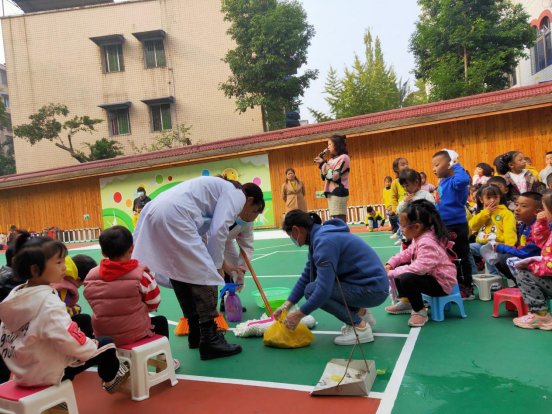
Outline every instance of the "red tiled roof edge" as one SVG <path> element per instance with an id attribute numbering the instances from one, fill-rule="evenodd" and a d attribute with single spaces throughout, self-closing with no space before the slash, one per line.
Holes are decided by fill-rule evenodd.
<path id="1" fill-rule="evenodd" d="M 432 103 L 397 109 L 298 127 L 267 132 L 255 135 L 233 138 L 225 140 L 153 152 L 146 154 L 132 155 L 106 160 L 94 161 L 81 164 L 0 177 L 0 184 L 12 181 L 18 181 L 63 173 L 70 173 L 85 170 L 97 170 L 103 167 L 114 167 L 120 164 L 126 165 L 153 160 L 179 156 L 205 153 L 216 150 L 220 150 L 267 142 L 276 142 L 296 137 L 304 137 L 329 133 L 333 131 L 355 128 L 405 119 L 456 111 L 476 106 L 495 104 L 543 95 L 552 93 L 552 81 L 547 83 L 515 88 Z"/>

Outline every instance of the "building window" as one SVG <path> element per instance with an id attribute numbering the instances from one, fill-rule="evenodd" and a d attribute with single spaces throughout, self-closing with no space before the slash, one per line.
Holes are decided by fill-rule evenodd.
<path id="1" fill-rule="evenodd" d="M 165 56 L 164 43 L 163 39 L 153 39 L 151 40 L 145 40 L 143 43 L 144 47 L 145 59 L 145 64 L 146 68 L 165 67 L 166 65 L 166 60 Z"/>
<path id="2" fill-rule="evenodd" d="M 119 72 L 124 71 L 123 50 L 123 44 L 125 40 L 124 36 L 120 34 L 113 35 L 110 35 L 90 38 L 94 43 L 100 47 L 102 67 L 104 73 Z"/>
<path id="3" fill-rule="evenodd" d="M 3 94 L 2 95 L 2 101 L 6 109 L 10 108 L 9 95 Z"/>
<path id="4" fill-rule="evenodd" d="M 552 39 L 550 27 L 550 22 L 547 16 L 542 19 L 541 25 L 537 32 L 537 39 L 535 45 L 531 50 L 532 75 L 536 73 L 551 65 L 552 65 Z"/>
<path id="5" fill-rule="evenodd" d="M 5 70 L 0 70 L 0 80 L 1 84 L 6 85 L 8 84 L 7 79 L 7 74 Z"/>
<path id="6" fill-rule="evenodd" d="M 122 46 L 121 44 L 116 44 L 112 45 L 107 45 L 103 46 L 104 56 L 104 70 L 106 73 L 115 72 L 119 72 L 124 71 L 123 59 Z"/>
<path id="7" fill-rule="evenodd" d="M 151 117 L 152 123 L 152 131 L 159 131 L 168 130 L 172 129 L 171 108 L 171 104 L 164 104 L 160 105 L 154 105 L 150 106 Z"/>
<path id="8" fill-rule="evenodd" d="M 108 110 L 108 115 L 110 130 L 110 135 L 121 135 L 130 134 L 129 108 L 123 108 L 121 109 L 116 109 Z"/>

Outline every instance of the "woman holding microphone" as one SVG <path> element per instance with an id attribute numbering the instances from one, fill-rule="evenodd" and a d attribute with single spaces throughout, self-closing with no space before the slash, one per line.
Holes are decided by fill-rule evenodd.
<path id="1" fill-rule="evenodd" d="M 347 211 L 347 204 L 349 193 L 349 182 L 350 160 L 346 146 L 345 136 L 341 135 L 333 135 L 328 141 L 327 148 L 316 157 L 314 159 L 314 163 L 318 164 L 321 173 L 321 177 L 325 182 L 324 193 L 328 201 L 329 214 L 333 218 L 340 219 L 346 223 Z M 330 158 L 327 162 L 324 158 L 327 152 L 330 156 Z"/>

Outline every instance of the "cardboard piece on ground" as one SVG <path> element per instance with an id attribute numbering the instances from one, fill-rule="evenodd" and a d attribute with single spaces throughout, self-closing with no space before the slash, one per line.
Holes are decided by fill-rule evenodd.
<path id="1" fill-rule="evenodd" d="M 326 366 L 322 376 L 311 393 L 312 396 L 368 396 L 376 377 L 376 373 L 375 361 L 371 360 L 357 360 L 337 359 L 331 359 Z"/>

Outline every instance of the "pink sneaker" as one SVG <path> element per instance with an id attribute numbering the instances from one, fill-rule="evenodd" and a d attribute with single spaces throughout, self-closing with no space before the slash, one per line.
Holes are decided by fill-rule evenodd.
<path id="1" fill-rule="evenodd" d="M 530 329 L 552 330 L 552 316 L 549 312 L 545 316 L 541 316 L 535 313 L 528 313 L 526 316 L 518 317 L 513 319 L 513 324 L 521 328 Z"/>
<path id="2" fill-rule="evenodd" d="M 412 312 L 412 308 L 410 304 L 411 303 L 406 303 L 402 301 L 400 301 L 394 305 L 389 306 L 385 307 L 385 311 L 391 314 L 408 314 Z"/>
<path id="3" fill-rule="evenodd" d="M 425 324 L 428 320 L 427 310 L 423 309 L 422 311 L 416 312 L 412 311 L 411 316 L 408 322 L 409 326 L 414 327 L 421 327 L 425 325 Z"/>

